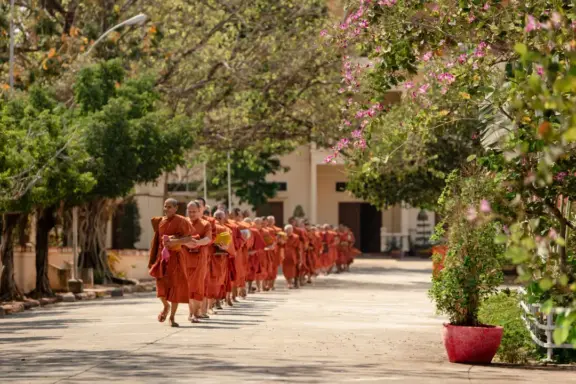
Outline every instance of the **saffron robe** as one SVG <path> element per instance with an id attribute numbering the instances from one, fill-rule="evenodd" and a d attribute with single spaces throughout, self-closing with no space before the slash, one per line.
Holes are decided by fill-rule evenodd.
<path id="1" fill-rule="evenodd" d="M 289 280 L 296 278 L 297 266 L 299 259 L 299 254 L 301 246 L 301 242 L 299 236 L 293 233 L 293 234 L 287 237 L 286 243 L 284 249 L 285 252 L 284 257 L 282 264 L 282 271 L 285 278 Z"/>
<path id="2" fill-rule="evenodd" d="M 207 272 L 209 250 L 210 244 L 195 248 L 190 248 L 186 246 L 182 246 L 182 252 L 184 263 L 188 289 L 188 298 L 191 300 L 202 301 L 205 296 L 205 280 Z M 202 219 L 192 221 L 188 220 L 192 229 L 192 234 L 195 238 L 202 239 L 207 237 L 211 240 L 212 236 L 212 231 L 210 223 Z"/>
<path id="3" fill-rule="evenodd" d="M 185 237 L 190 235 L 191 229 L 189 223 L 184 216 L 176 215 L 170 218 L 165 217 L 152 219 L 152 223 L 155 233 L 152 243 L 149 261 L 150 270 L 155 272 L 157 290 L 157 297 L 164 298 L 170 302 L 175 303 L 188 303 L 187 284 L 181 254 L 181 250 L 169 250 L 170 256 L 167 262 L 162 259 L 161 253 L 164 246 L 163 236 L 171 236 L 177 238 Z"/>

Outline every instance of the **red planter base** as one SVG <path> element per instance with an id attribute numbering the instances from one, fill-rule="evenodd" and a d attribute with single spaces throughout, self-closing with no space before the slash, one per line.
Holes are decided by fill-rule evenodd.
<path id="1" fill-rule="evenodd" d="M 445 323 L 443 333 L 443 338 L 446 351 L 450 362 L 455 363 L 486 364 L 490 364 L 500 345 L 502 339 L 503 331 L 503 327 L 476 327 L 456 326 Z"/>

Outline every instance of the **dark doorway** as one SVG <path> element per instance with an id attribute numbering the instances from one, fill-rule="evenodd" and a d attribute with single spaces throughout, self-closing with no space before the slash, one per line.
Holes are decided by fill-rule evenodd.
<path id="1" fill-rule="evenodd" d="M 345 225 L 351 229 L 356 239 L 355 247 L 359 249 L 364 253 L 380 253 L 380 229 L 382 225 L 382 213 L 373 206 L 367 203 L 339 203 L 339 223 Z"/>
<path id="2" fill-rule="evenodd" d="M 181 215 L 185 217 L 187 217 L 187 203 L 183 202 L 178 202 L 178 207 L 177 214 Z"/>
<path id="3" fill-rule="evenodd" d="M 280 227 L 284 227 L 284 209 L 283 202 L 269 202 L 260 206 L 256 209 L 256 213 L 258 217 L 269 216 L 274 216 L 276 221 L 276 226 Z"/>

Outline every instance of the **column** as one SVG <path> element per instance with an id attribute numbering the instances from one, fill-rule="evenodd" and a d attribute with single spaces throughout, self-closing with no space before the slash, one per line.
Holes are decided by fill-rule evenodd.
<path id="1" fill-rule="evenodd" d="M 402 247 L 402 252 L 409 252 L 409 244 L 410 212 L 410 207 L 406 204 L 402 203 L 400 204 L 401 214 L 401 225 Z"/>
<path id="2" fill-rule="evenodd" d="M 310 177 L 311 177 L 310 184 L 310 219 L 313 224 L 317 224 L 317 203 L 318 199 L 317 176 L 317 165 L 313 156 L 310 157 L 311 168 Z"/>

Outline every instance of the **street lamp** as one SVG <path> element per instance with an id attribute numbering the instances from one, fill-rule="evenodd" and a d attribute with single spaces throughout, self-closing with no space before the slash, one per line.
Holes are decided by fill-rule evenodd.
<path id="1" fill-rule="evenodd" d="M 14 21 L 15 17 L 14 12 L 14 0 L 11 0 L 10 5 L 11 14 L 10 23 L 10 31 L 9 29 L 10 36 L 9 59 L 9 81 L 10 91 L 12 95 L 14 91 Z"/>
<path id="2" fill-rule="evenodd" d="M 227 167 L 228 187 L 228 211 L 231 212 L 232 208 L 232 195 L 231 174 L 231 166 L 230 151 L 228 151 L 227 154 Z"/>
<path id="3" fill-rule="evenodd" d="M 99 43 L 109 34 L 119 28 L 125 26 L 140 25 L 146 22 L 148 18 L 147 15 L 141 13 L 127 20 L 116 25 L 105 32 L 95 41 L 89 49 L 83 56 L 88 56 L 94 47 Z"/>

